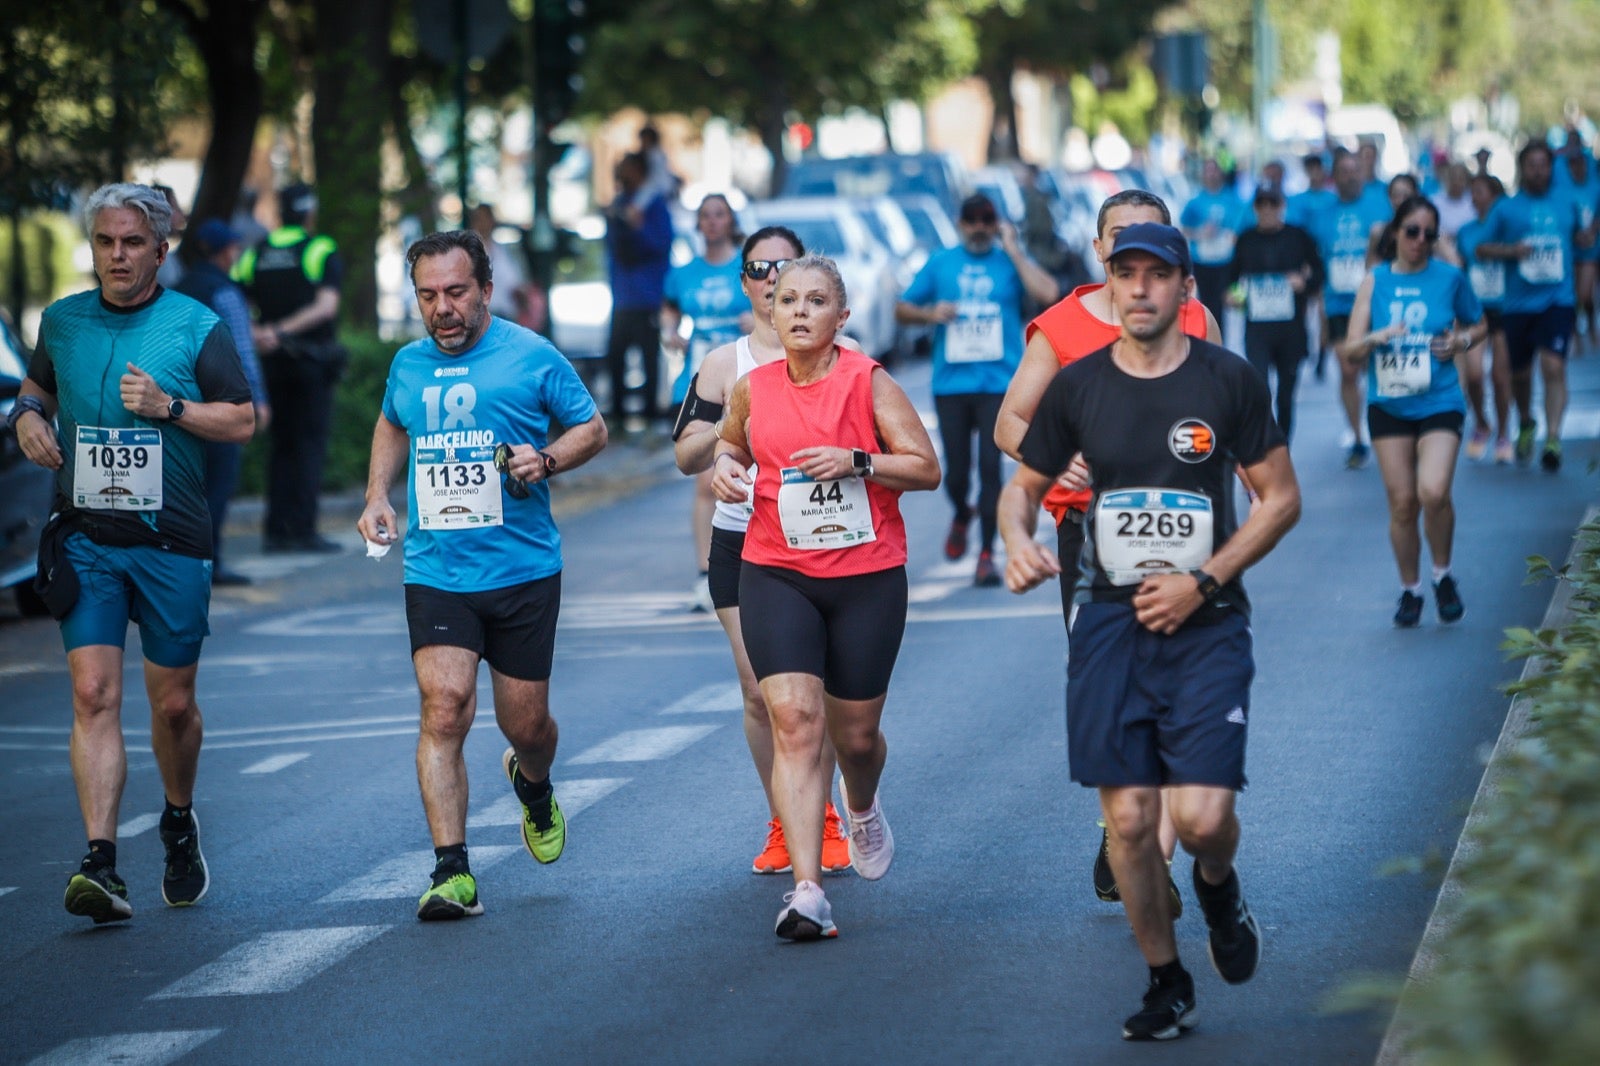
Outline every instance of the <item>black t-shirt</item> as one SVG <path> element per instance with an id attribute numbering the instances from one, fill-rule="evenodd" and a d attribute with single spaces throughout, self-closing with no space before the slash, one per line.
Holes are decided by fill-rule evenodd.
<path id="1" fill-rule="evenodd" d="M 1295 273 L 1309 267 L 1312 274 L 1303 290 L 1293 295 L 1293 318 L 1281 321 L 1259 321 L 1246 308 L 1247 328 L 1253 331 L 1304 331 L 1308 297 L 1323 286 L 1324 268 L 1314 237 L 1305 230 L 1295 225 L 1285 225 L 1270 234 L 1252 226 L 1237 237 L 1233 259 L 1229 265 L 1229 283 L 1234 284 L 1251 277 L 1271 277 Z"/>
<path id="2" fill-rule="evenodd" d="M 1134 378 L 1115 365 L 1109 346 L 1065 367 L 1049 384 L 1020 448 L 1022 460 L 1035 471 L 1054 477 L 1062 473 L 1081 450 L 1093 476 L 1094 495 L 1088 513 L 1078 595 L 1080 602 L 1129 602 L 1144 575 L 1199 568 L 1238 528 L 1233 499 L 1235 465 L 1252 466 L 1285 441 L 1272 416 L 1268 388 L 1248 362 L 1221 347 L 1193 339 L 1188 357 L 1174 371 L 1155 379 Z M 1191 620 L 1205 623 L 1230 610 L 1250 610 L 1242 584 L 1237 578 Z"/>

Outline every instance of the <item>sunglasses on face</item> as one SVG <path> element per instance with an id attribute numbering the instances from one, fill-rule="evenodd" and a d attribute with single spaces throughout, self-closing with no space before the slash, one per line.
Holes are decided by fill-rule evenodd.
<path id="1" fill-rule="evenodd" d="M 754 281 L 764 281 L 772 272 L 781 270 L 792 259 L 778 259 L 774 260 L 751 260 L 746 262 L 742 268 L 744 276 Z"/>
<path id="2" fill-rule="evenodd" d="M 525 482 L 509 474 L 509 464 L 512 454 L 510 445 L 503 443 L 496 446 L 493 458 L 495 469 L 502 474 L 502 484 L 504 491 L 514 499 L 520 500 L 529 498 L 531 492 Z"/>
<path id="3" fill-rule="evenodd" d="M 996 213 L 992 212 L 979 212 L 971 214 L 965 214 L 961 216 L 961 222 L 969 224 L 995 225 L 998 221 Z"/>
<path id="4" fill-rule="evenodd" d="M 1435 229 L 1425 229 L 1419 225 L 1408 225 L 1401 231 L 1407 239 L 1416 239 L 1421 236 L 1426 242 L 1432 243 L 1439 239 L 1439 231 Z"/>

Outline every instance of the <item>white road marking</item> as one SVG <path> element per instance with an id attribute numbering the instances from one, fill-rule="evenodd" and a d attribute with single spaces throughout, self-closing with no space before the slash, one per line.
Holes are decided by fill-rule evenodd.
<path id="1" fill-rule="evenodd" d="M 718 728 L 718 724 L 717 725 L 674 726 L 626 731 L 597 744 L 569 760 L 572 765 L 614 762 L 638 762 L 660 760 L 676 754 Z"/>
<path id="2" fill-rule="evenodd" d="M 84 1063 L 109 1063 L 118 1066 L 158 1066 L 178 1060 L 221 1033 L 223 1029 L 205 1029 L 116 1034 L 75 1039 L 31 1060 L 30 1066 L 79 1066 Z"/>
<path id="3" fill-rule="evenodd" d="M 557 778 L 555 782 L 557 800 L 565 818 L 569 819 L 630 781 L 626 778 L 600 778 L 565 780 Z M 468 819 L 468 828 L 514 825 L 520 824 L 522 816 L 521 805 L 514 792 L 508 792 Z"/>
<path id="4" fill-rule="evenodd" d="M 333 965 L 393 927 L 386 925 L 355 926 L 268 932 L 238 946 L 149 997 L 153 999 L 167 999 L 278 993 L 290 991 Z"/>
<path id="5" fill-rule="evenodd" d="M 413 898 L 420 896 L 427 886 L 427 879 L 436 859 L 431 850 L 407 853 L 385 862 L 320 898 L 317 902 L 326 903 Z M 523 848 L 517 845 L 490 845 L 469 848 L 469 859 L 474 870 L 480 872 Z"/>
<path id="6" fill-rule="evenodd" d="M 243 769 L 240 773 L 249 774 L 270 774 L 286 768 L 309 757 L 308 752 L 282 754 L 269 757 Z"/>
<path id="7" fill-rule="evenodd" d="M 138 815 L 117 827 L 118 839 L 125 839 L 142 834 L 157 826 L 160 821 L 160 813 Z"/>
<path id="8" fill-rule="evenodd" d="M 8 887 L 0 887 L 0 897 L 16 890 L 16 886 L 12 886 Z"/>
<path id="9" fill-rule="evenodd" d="M 743 697 L 738 681 L 708 685 L 687 694 L 661 710 L 660 715 L 721 712 L 743 710 Z"/>
<path id="10" fill-rule="evenodd" d="M 967 573 L 962 578 L 939 581 L 926 581 L 913 584 L 908 587 L 908 604 L 920 604 L 934 602 L 947 598 L 952 592 L 972 584 L 971 574 Z"/>
<path id="11" fill-rule="evenodd" d="M 301 744 L 341 740 L 393 736 L 416 736 L 417 726 L 413 724 L 407 727 L 348 731 L 318 735 L 304 735 L 292 737 L 270 737 L 205 744 L 206 750 L 234 749 L 287 744 Z"/>
<path id="12" fill-rule="evenodd" d="M 1016 619 L 1053 616 L 1059 619 L 1061 612 L 1059 597 L 1052 594 L 1044 596 L 1036 596 L 1030 601 L 1002 606 L 984 606 L 940 608 L 913 608 L 908 611 L 907 623 L 958 622 Z"/>

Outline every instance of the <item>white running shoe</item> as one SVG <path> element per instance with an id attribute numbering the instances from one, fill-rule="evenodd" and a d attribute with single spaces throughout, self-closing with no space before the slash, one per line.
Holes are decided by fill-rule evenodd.
<path id="1" fill-rule="evenodd" d="M 691 591 L 689 610 L 694 613 L 714 613 L 715 607 L 709 588 L 709 578 L 707 574 L 702 573 L 698 578 Z"/>
<path id="2" fill-rule="evenodd" d="M 869 880 L 878 880 L 886 874 L 892 862 L 894 851 L 893 837 L 876 795 L 869 810 L 860 813 L 851 808 L 842 776 L 839 790 L 845 805 L 840 817 L 848 820 L 848 836 L 851 864 L 859 876 Z"/>
<path id="3" fill-rule="evenodd" d="M 785 906 L 778 916 L 775 928 L 775 935 L 793 941 L 803 941 L 837 937 L 838 930 L 831 918 L 831 907 L 821 887 L 814 882 L 806 880 L 798 883 L 793 891 L 784 895 Z"/>

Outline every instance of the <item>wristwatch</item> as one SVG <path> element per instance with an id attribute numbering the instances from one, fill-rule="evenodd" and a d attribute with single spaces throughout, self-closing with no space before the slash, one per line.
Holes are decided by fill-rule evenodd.
<path id="1" fill-rule="evenodd" d="M 541 449 L 537 454 L 543 459 L 545 469 L 544 474 L 546 479 L 550 478 L 556 473 L 557 463 L 556 458 Z"/>
<path id="2" fill-rule="evenodd" d="M 29 395 L 16 397 L 12 408 L 6 417 L 7 428 L 14 433 L 18 422 L 22 416 L 30 411 L 38 415 L 47 422 L 49 421 L 42 403 L 37 397 Z"/>
<path id="3" fill-rule="evenodd" d="M 169 402 L 167 406 L 167 414 L 170 421 L 176 422 L 182 418 L 186 409 L 184 401 L 180 398 L 173 397 Z"/>
<path id="4" fill-rule="evenodd" d="M 869 453 L 862 449 L 852 449 L 852 458 L 853 475 L 858 478 L 864 478 L 873 476 L 873 469 Z"/>
<path id="5" fill-rule="evenodd" d="M 1189 572 L 1191 577 L 1196 580 L 1199 592 L 1206 602 L 1210 602 L 1222 592 L 1223 587 L 1213 576 L 1201 569 L 1196 569 Z"/>

